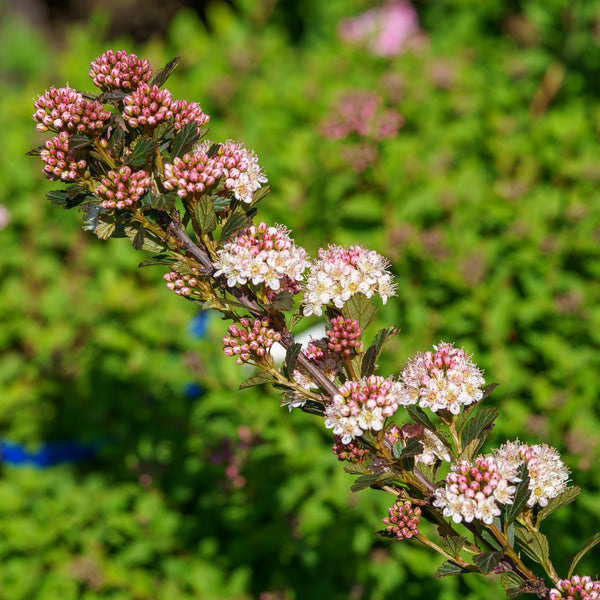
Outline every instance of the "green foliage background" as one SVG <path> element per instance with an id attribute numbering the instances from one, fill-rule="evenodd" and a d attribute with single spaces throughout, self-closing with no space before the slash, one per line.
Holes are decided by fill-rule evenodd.
<path id="1" fill-rule="evenodd" d="M 329 242 L 363 244 L 392 258 L 400 295 L 385 306 L 375 327 L 394 323 L 403 329 L 380 362 L 382 374 L 398 372 L 408 357 L 443 339 L 465 347 L 499 387 L 489 399 L 502 413 L 490 440 L 544 441 L 560 449 L 584 492 L 575 505 L 558 512 L 545 526 L 560 575 L 586 539 L 600 528 L 598 457 L 600 345 L 600 176 L 599 129 L 600 2 L 556 0 L 489 1 L 445 0 L 417 4 L 427 44 L 394 58 L 377 57 L 337 39 L 336 23 L 373 5 L 366 1 L 238 2 L 232 7 L 217 0 L 208 6 L 206 24 L 190 11 L 178 12 L 165 38 L 134 45 L 129 39 L 103 40 L 111 15 L 98 11 L 88 25 L 69 25 L 60 41 L 7 12 L 0 25 L 1 93 L 0 202 L 11 210 L 11 224 L 0 232 L 0 422 L 2 438 L 35 447 L 43 441 L 70 439 L 99 442 L 102 450 L 96 460 L 44 469 L 3 467 L 0 477 L 0 595 L 5 600 L 296 599 L 462 598 L 483 600 L 503 597 L 499 583 L 475 576 L 434 580 L 432 574 L 442 560 L 413 542 L 395 543 L 375 537 L 389 499 L 372 491 L 350 494 L 351 481 L 330 451 L 331 436 L 314 417 L 281 409 L 278 396 L 269 389 L 236 390 L 246 375 L 221 354 L 219 341 L 227 325 L 213 317 L 202 340 L 187 331 L 196 308 L 165 289 L 159 268 L 136 268 L 142 257 L 122 239 L 103 243 L 80 228 L 80 215 L 48 205 L 43 195 L 53 187 L 41 177 L 39 162 L 24 153 L 43 141 L 31 122 L 32 100 L 52 85 L 90 89 L 88 63 L 109 47 L 137 52 L 158 69 L 177 54 L 183 63 L 168 84 L 175 97 L 198 101 L 211 118 L 212 139 L 237 138 L 255 149 L 274 189 L 263 205 L 262 219 L 290 226 L 296 241 L 313 251 Z M 357 175 L 342 158 L 344 142 L 326 140 L 319 127 L 340 94 L 354 90 L 376 91 L 407 120 L 397 137 L 379 144 L 379 163 Z M 545 77 L 559 82 L 547 105 L 536 104 Z M 600 557 L 596 549 L 581 561 L 578 573 L 594 573 Z M 183 392 L 188 382 L 200 382 L 206 393 L 192 399 Z"/>

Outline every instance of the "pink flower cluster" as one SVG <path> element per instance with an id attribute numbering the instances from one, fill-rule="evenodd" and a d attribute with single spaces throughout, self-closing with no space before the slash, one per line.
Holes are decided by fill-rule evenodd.
<path id="1" fill-rule="evenodd" d="M 63 132 L 70 134 L 83 134 L 97 137 L 104 126 L 111 113 L 105 110 L 102 104 L 94 100 L 90 101 L 84 99 L 82 94 L 67 86 L 63 88 L 51 88 L 34 102 L 35 111 L 32 119 L 37 122 L 36 129 L 42 132 L 48 131 Z"/>
<path id="2" fill-rule="evenodd" d="M 386 109 L 381 107 L 381 100 L 378 94 L 368 91 L 355 91 L 346 94 L 341 98 L 323 124 L 322 129 L 324 135 L 328 138 L 336 140 L 345 139 L 354 133 L 362 138 L 367 138 L 379 141 L 396 136 L 404 121 L 403 117 L 394 109 Z"/>
<path id="3" fill-rule="evenodd" d="M 129 54 L 125 51 L 121 50 L 115 52 L 111 50 L 107 51 L 95 59 L 90 65 L 89 76 L 92 78 L 95 85 L 104 91 L 109 91 L 119 89 L 127 91 L 136 89 L 143 83 L 147 82 L 153 76 L 148 61 L 139 59 L 135 54 Z"/>
<path id="4" fill-rule="evenodd" d="M 367 430 L 378 431 L 382 429 L 386 418 L 392 416 L 398 408 L 398 383 L 380 376 L 372 375 L 359 381 L 348 380 L 338 389 L 338 393 L 333 397 L 332 402 L 325 407 L 325 427 L 332 429 L 334 434 L 341 436 L 341 442 L 347 444 Z"/>
<path id="5" fill-rule="evenodd" d="M 332 449 L 333 453 L 337 456 L 338 460 L 354 463 L 361 463 L 369 454 L 369 450 L 359 445 L 357 442 L 353 441 L 347 444 L 343 444 L 341 440 L 341 436 L 337 435 L 334 438 L 334 443 Z"/>
<path id="6" fill-rule="evenodd" d="M 536 503 L 543 507 L 547 506 L 549 499 L 556 497 L 566 489 L 569 478 L 569 470 L 562 461 L 558 452 L 553 448 L 545 444 L 530 445 L 515 441 L 504 444 L 493 453 L 499 470 L 506 479 L 515 480 L 520 467 L 525 461 L 530 479 L 529 486 L 531 493 L 527 503 L 528 507 L 533 507 Z"/>
<path id="7" fill-rule="evenodd" d="M 406 406 L 418 403 L 421 408 L 428 408 L 434 412 L 441 410 L 447 410 L 455 415 L 459 414 L 461 406 L 480 401 L 483 397 L 482 387 L 485 382 L 480 369 L 471 361 L 471 357 L 465 353 L 463 349 L 457 349 L 450 343 L 441 342 L 438 346 L 434 346 L 434 352 L 419 353 L 408 362 L 401 375 L 402 391 L 400 403 Z"/>
<path id="8" fill-rule="evenodd" d="M 262 172 L 255 154 L 240 143 L 229 140 L 223 144 L 219 144 L 218 150 L 209 156 L 209 152 L 213 144 L 209 141 L 203 142 L 195 147 L 194 152 L 174 159 L 173 164 L 165 164 L 165 189 L 177 190 L 177 195 L 183 198 L 199 193 L 221 180 L 225 189 L 233 191 L 236 199 L 250 204 L 254 193 L 267 179 Z"/>
<path id="9" fill-rule="evenodd" d="M 294 293 L 299 289 L 296 285 L 291 290 L 287 282 L 299 282 L 308 264 L 305 250 L 295 245 L 287 229 L 279 225 L 269 227 L 262 221 L 257 225 L 253 225 L 238 235 L 235 240 L 226 243 L 218 252 L 214 264 L 216 268 L 215 277 L 225 276 L 229 287 L 251 283 L 255 285 L 263 284 L 272 290 L 288 290 Z"/>
<path id="10" fill-rule="evenodd" d="M 87 165 L 85 160 L 76 158 L 76 151 L 69 149 L 70 136 L 67 132 L 63 131 L 58 135 L 45 142 L 45 147 L 40 153 L 41 160 L 45 164 L 43 171 L 47 178 L 51 180 L 74 181 L 82 177 L 86 171 Z"/>
<path id="11" fill-rule="evenodd" d="M 341 22 L 339 28 L 339 35 L 344 41 L 366 43 L 369 50 L 376 54 L 384 56 L 393 56 L 402 52 L 410 38 L 419 32 L 418 16 L 412 5 L 407 0 L 389 0 L 380 7 L 372 9 L 353 18 L 346 19 Z"/>
<path id="12" fill-rule="evenodd" d="M 359 292 L 369 297 L 378 294 L 385 305 L 388 297 L 395 295 L 395 285 L 391 274 L 388 270 L 389 265 L 388 261 L 376 252 L 368 250 L 359 245 L 346 247 L 334 245 L 330 245 L 327 249 L 319 249 L 318 257 L 312 264 L 306 280 L 303 301 L 303 312 L 306 317 L 312 314 L 320 316 L 325 305 L 332 303 L 338 308 L 342 308 L 345 303 L 354 295 Z"/>
<path id="13" fill-rule="evenodd" d="M 489 456 L 479 456 L 472 462 L 464 460 L 451 466 L 452 472 L 447 475 L 445 485 L 436 490 L 433 505 L 443 509 L 443 516 L 452 518 L 455 523 L 465 522 L 470 523 L 476 518 L 486 524 L 492 524 L 494 517 L 501 515 L 499 504 L 512 504 L 516 488 L 505 478 L 501 474 L 493 457 Z"/>
<path id="14" fill-rule="evenodd" d="M 204 113 L 199 105 L 195 102 L 188 102 L 185 100 L 176 100 L 171 104 L 171 109 L 173 113 L 174 127 L 176 131 L 180 131 L 183 126 L 191 122 L 196 122 L 198 130 L 209 121 L 210 117 Z"/>
<path id="15" fill-rule="evenodd" d="M 329 349 L 345 357 L 350 357 L 355 351 L 359 351 L 362 345 L 361 338 L 362 333 L 356 319 L 345 319 L 342 315 L 331 319 L 332 330 L 325 330 L 329 339 L 328 344 Z"/>
<path id="16" fill-rule="evenodd" d="M 176 271 L 172 270 L 170 272 L 165 274 L 163 278 L 166 282 L 166 287 L 170 290 L 174 291 L 176 294 L 184 296 L 189 296 L 198 283 L 198 276 L 197 269 L 195 274 L 188 274 L 182 275 Z"/>
<path id="17" fill-rule="evenodd" d="M 388 509 L 388 517 L 383 519 L 383 523 L 388 525 L 385 530 L 396 535 L 399 540 L 411 538 L 418 533 L 418 524 L 420 519 L 421 511 L 420 506 L 414 506 L 410 501 L 398 501 L 393 506 Z"/>
<path id="18" fill-rule="evenodd" d="M 266 356 L 274 342 L 278 342 L 281 338 L 281 334 L 270 328 L 268 318 L 263 318 L 262 320 L 256 319 L 252 321 L 246 318 L 240 318 L 239 326 L 231 323 L 227 331 L 228 335 L 223 338 L 224 352 L 226 356 L 236 356 L 236 363 L 240 365 L 251 360 L 261 361 L 262 357 Z"/>
<path id="19" fill-rule="evenodd" d="M 145 170 L 134 171 L 128 166 L 123 166 L 117 171 L 109 171 L 96 190 L 96 195 L 102 199 L 101 206 L 105 209 L 109 209 L 113 208 L 122 209 L 127 208 L 138 202 L 141 197 L 149 188 L 151 181 L 149 174 Z"/>
<path id="20" fill-rule="evenodd" d="M 574 575 L 569 579 L 559 580 L 554 588 L 550 591 L 549 600 L 596 600 L 600 599 L 600 581 L 596 580 L 592 580 L 590 576 L 584 576 Z"/>

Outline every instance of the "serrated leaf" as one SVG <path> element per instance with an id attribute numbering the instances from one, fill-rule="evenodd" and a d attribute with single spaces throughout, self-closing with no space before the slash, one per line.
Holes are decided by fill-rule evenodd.
<path id="1" fill-rule="evenodd" d="M 584 555 L 592 548 L 600 542 L 600 533 L 597 533 L 588 539 L 582 548 L 575 556 L 572 561 L 568 571 L 567 578 L 570 579 L 577 564 Z"/>
<path id="2" fill-rule="evenodd" d="M 482 573 L 487 574 L 493 572 L 504 555 L 502 551 L 495 551 L 493 552 L 488 552 L 473 556 L 473 561 Z"/>
<path id="3" fill-rule="evenodd" d="M 523 553 L 531 559 L 540 564 L 543 564 L 548 559 L 549 553 L 549 548 L 548 541 L 545 535 L 538 531 L 529 531 L 522 528 L 515 528 L 515 537 Z"/>
<path id="4" fill-rule="evenodd" d="M 565 490 L 557 496 L 549 500 L 548 505 L 539 511 L 537 517 L 537 523 L 538 523 L 560 508 L 574 501 L 581 491 L 580 486 L 574 486 Z"/>
<path id="5" fill-rule="evenodd" d="M 275 297 L 273 301 L 270 306 L 275 309 L 284 312 L 288 312 L 292 309 L 294 305 L 294 301 L 293 296 L 289 291 L 285 290 L 278 293 Z"/>
<path id="6" fill-rule="evenodd" d="M 499 551 L 501 550 L 501 545 L 496 539 L 489 531 L 488 529 L 483 526 L 479 526 L 478 529 L 480 536 L 489 544 L 494 548 Z"/>
<path id="7" fill-rule="evenodd" d="M 240 384 L 239 388 L 240 390 L 251 387 L 267 383 L 271 383 L 273 381 L 273 377 L 269 373 L 265 372 L 258 373 L 258 375 L 251 377 Z"/>
<path id="8" fill-rule="evenodd" d="M 135 249 L 147 251 L 157 254 L 166 250 L 166 245 L 157 235 L 150 231 L 145 229 L 137 223 L 125 226 L 124 230 L 126 235 L 130 239 Z"/>
<path id="9" fill-rule="evenodd" d="M 435 572 L 435 577 L 438 578 L 470 572 L 472 572 L 476 569 L 473 567 L 465 568 L 452 561 L 448 560 L 443 563 Z"/>
<path id="10" fill-rule="evenodd" d="M 285 363 L 288 373 L 291 377 L 291 375 L 295 369 L 296 365 L 297 358 L 301 350 L 302 346 L 300 343 L 292 343 L 287 349 L 285 359 Z"/>
<path id="11" fill-rule="evenodd" d="M 180 57 L 176 57 L 170 61 L 166 64 L 164 68 L 155 75 L 150 82 L 150 88 L 154 85 L 160 87 L 166 82 L 168 78 L 178 66 L 180 62 Z"/>
<path id="12" fill-rule="evenodd" d="M 207 156 L 210 158 L 217 154 L 218 151 L 222 148 L 222 144 L 217 142 L 213 142 L 209 148 L 207 152 Z"/>
<path id="13" fill-rule="evenodd" d="M 349 463 L 344 465 L 344 471 L 349 474 L 358 475 L 367 474 L 368 472 L 365 466 L 359 463 Z"/>
<path id="14" fill-rule="evenodd" d="M 442 538 L 442 542 L 449 550 L 454 556 L 457 556 L 461 550 L 467 540 L 467 538 L 463 536 L 447 536 Z"/>
<path id="15" fill-rule="evenodd" d="M 193 207 L 193 218 L 196 224 L 202 233 L 207 233 L 212 232 L 216 228 L 217 222 L 215 211 L 211 198 L 206 195 L 202 195 Z"/>
<path id="16" fill-rule="evenodd" d="M 409 438 L 406 444 L 401 453 L 400 458 L 403 459 L 420 455 L 423 451 L 423 445 L 421 441 L 416 438 Z"/>
<path id="17" fill-rule="evenodd" d="M 377 351 L 376 347 L 372 344 L 366 351 L 363 356 L 361 364 L 361 368 L 360 372 L 362 377 L 368 377 L 374 373 L 376 364 L 377 356 Z"/>
<path id="18" fill-rule="evenodd" d="M 152 138 L 156 141 L 161 142 L 165 137 L 169 139 L 173 139 L 174 126 L 171 122 L 167 121 L 163 121 L 155 128 L 152 134 Z"/>
<path id="19" fill-rule="evenodd" d="M 288 325 L 288 331 L 292 331 L 297 324 L 304 318 L 301 305 L 299 305 L 291 316 Z"/>
<path id="20" fill-rule="evenodd" d="M 250 206 L 255 207 L 263 198 L 267 196 L 271 189 L 271 185 L 267 185 L 259 188 L 253 193 L 252 201 Z"/>
<path id="21" fill-rule="evenodd" d="M 478 438 L 473 439 L 462 450 L 458 457 L 458 460 L 466 460 L 471 461 L 482 445 L 484 443 Z"/>
<path id="22" fill-rule="evenodd" d="M 179 132 L 173 136 L 171 156 L 173 160 L 176 157 L 181 157 L 192 150 L 199 138 L 198 124 L 194 119 L 183 126 Z"/>
<path id="23" fill-rule="evenodd" d="M 117 102 L 123 99 L 128 93 L 122 90 L 112 90 L 101 94 L 98 98 L 98 101 L 102 103 L 113 102 Z"/>
<path id="24" fill-rule="evenodd" d="M 386 538 L 397 538 L 397 534 L 392 531 L 382 530 L 380 530 L 376 532 L 375 531 L 376 535 Z"/>
<path id="25" fill-rule="evenodd" d="M 70 136 L 68 144 L 69 150 L 73 151 L 87 147 L 92 144 L 91 139 L 84 135 L 77 134 Z"/>
<path id="26" fill-rule="evenodd" d="M 357 320 L 360 330 L 364 331 L 373 320 L 377 314 L 378 310 L 371 300 L 361 293 L 356 293 L 345 303 L 341 311 L 344 318 Z"/>
<path id="27" fill-rule="evenodd" d="M 231 198 L 217 195 L 212 195 L 211 198 L 213 202 L 214 209 L 217 213 L 227 209 L 231 202 Z"/>
<path id="28" fill-rule="evenodd" d="M 131 147 L 132 152 L 123 160 L 124 164 L 136 167 L 140 167 L 144 165 L 158 147 L 158 143 L 154 140 L 142 137 L 138 137 Z"/>
<path id="29" fill-rule="evenodd" d="M 395 441 L 392 447 L 392 454 L 395 459 L 399 459 L 401 455 L 404 448 L 401 442 L 399 441 Z"/>
<path id="30" fill-rule="evenodd" d="M 361 476 L 356 479 L 354 483 L 351 487 L 351 492 L 357 492 L 370 487 L 372 485 L 376 484 L 379 474 L 370 474 Z"/>
<path id="31" fill-rule="evenodd" d="M 513 597 L 521 593 L 522 593 L 521 587 L 522 583 L 521 579 L 512 572 L 506 572 L 501 575 L 501 584 L 505 591 L 508 597 Z M 515 589 L 517 593 L 514 593 Z"/>
<path id="32" fill-rule="evenodd" d="M 436 428 L 423 410 L 419 407 L 415 405 L 407 406 L 407 409 L 409 415 L 413 422 L 419 424 L 430 431 L 435 432 Z"/>
<path id="33" fill-rule="evenodd" d="M 152 208 L 169 212 L 174 210 L 177 198 L 176 194 L 172 192 L 168 192 L 159 196 L 155 196 L 150 193 L 148 198 L 149 202 L 149 207 Z"/>
<path id="34" fill-rule="evenodd" d="M 223 228 L 221 233 L 220 242 L 222 244 L 226 242 L 236 235 L 240 231 L 245 229 L 251 225 L 251 221 L 243 214 L 237 213 L 230 216 Z"/>
<path id="35" fill-rule="evenodd" d="M 51 204 L 59 206 L 65 206 L 67 199 L 67 194 L 66 190 L 53 190 L 46 193 L 46 197 L 50 202 Z"/>
<path id="36" fill-rule="evenodd" d="M 498 416 L 498 409 L 490 407 L 480 409 L 474 417 L 466 423 L 461 435 L 461 443 L 463 447 L 473 440 L 477 438 L 481 439 L 483 442 L 493 427 L 494 422 Z"/>
<path id="37" fill-rule="evenodd" d="M 513 503 L 506 506 L 505 513 L 504 512 L 506 524 L 512 524 L 516 519 L 527 502 L 531 494 L 529 487 L 530 479 L 526 463 L 523 463 L 520 467 L 518 475 L 521 480 L 516 487 Z"/>
<path id="38" fill-rule="evenodd" d="M 105 221 L 100 221 L 96 227 L 94 231 L 96 236 L 101 240 L 105 240 L 111 237 L 114 232 L 116 228 L 114 221 L 109 222 Z"/>
<path id="39" fill-rule="evenodd" d="M 151 259 L 145 260 L 139 263 L 138 268 L 149 266 L 166 265 L 172 267 L 174 259 L 169 256 L 165 254 L 157 255 Z"/>

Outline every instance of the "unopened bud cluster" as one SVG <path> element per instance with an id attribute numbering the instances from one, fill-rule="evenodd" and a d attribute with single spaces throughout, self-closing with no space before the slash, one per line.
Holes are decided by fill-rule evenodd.
<path id="1" fill-rule="evenodd" d="M 341 436 L 335 434 L 332 450 L 339 460 L 354 463 L 360 463 L 369 455 L 369 451 L 354 440 L 345 445 L 342 441 Z"/>
<path id="2" fill-rule="evenodd" d="M 398 501 L 393 506 L 388 509 L 388 516 L 382 520 L 387 526 L 385 530 L 396 535 L 399 540 L 411 538 L 418 533 L 418 524 L 420 519 L 421 511 L 420 507 L 415 505 L 408 501 Z"/>
<path id="3" fill-rule="evenodd" d="M 43 171 L 47 178 L 53 180 L 61 180 L 67 182 L 72 182 L 84 177 L 87 165 L 85 160 L 77 156 L 77 151 L 69 149 L 69 143 L 70 137 L 64 130 L 58 135 L 45 142 L 45 148 L 41 150 L 40 155 L 41 159 L 44 164 Z"/>
<path id="4" fill-rule="evenodd" d="M 188 274 L 182 275 L 176 271 L 172 270 L 170 272 L 165 274 L 163 278 L 166 282 L 166 287 L 179 295 L 185 296 L 189 296 L 194 289 L 198 286 L 199 281 L 197 272 L 194 274 Z"/>
<path id="5" fill-rule="evenodd" d="M 102 208 L 107 209 L 113 208 L 122 209 L 129 207 L 138 202 L 144 193 L 149 189 L 151 181 L 150 175 L 144 170 L 134 171 L 128 166 L 123 166 L 117 171 L 109 171 L 96 190 L 96 195 L 102 200 L 101 204 Z"/>
<path id="6" fill-rule="evenodd" d="M 104 91 L 109 91 L 118 89 L 127 91 L 137 89 L 141 84 L 151 80 L 152 74 L 148 60 L 141 60 L 134 54 L 130 54 L 121 50 L 115 51 L 109 50 L 95 59 L 90 65 L 89 75 L 97 87 Z"/>
<path id="7" fill-rule="evenodd" d="M 268 354 L 273 343 L 280 341 L 281 337 L 281 333 L 269 328 L 269 319 L 263 318 L 262 320 L 256 319 L 252 321 L 246 318 L 241 318 L 238 324 L 231 324 L 227 331 L 227 335 L 223 339 L 223 351 L 226 356 L 236 356 L 236 363 L 241 364 L 253 360 L 260 362 L 263 357 Z"/>
<path id="8" fill-rule="evenodd" d="M 329 349 L 346 357 L 350 357 L 355 351 L 359 351 L 362 345 L 361 338 L 362 333 L 357 320 L 348 318 L 347 320 L 342 316 L 338 316 L 331 320 L 332 329 L 326 331 L 327 335 L 329 339 L 328 344 Z"/>
<path id="9" fill-rule="evenodd" d="M 551 590 L 549 596 L 550 600 L 596 600 L 600 599 L 600 581 L 596 580 L 592 580 L 590 576 L 584 576 L 574 575 L 569 579 L 559 580 L 555 588 Z"/>

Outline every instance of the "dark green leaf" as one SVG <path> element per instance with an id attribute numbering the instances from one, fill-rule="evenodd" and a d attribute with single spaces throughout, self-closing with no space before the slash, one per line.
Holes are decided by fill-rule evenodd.
<path id="1" fill-rule="evenodd" d="M 289 291 L 285 290 L 278 293 L 271 304 L 271 307 L 284 312 L 288 312 L 293 309 L 294 304 L 293 295 Z"/>
<path id="2" fill-rule="evenodd" d="M 137 231 L 132 240 L 132 244 L 137 251 L 142 249 L 145 237 L 145 230 L 143 226 L 138 226 Z"/>
<path id="3" fill-rule="evenodd" d="M 365 330 L 375 317 L 378 311 L 377 307 L 362 293 L 355 293 L 344 305 L 342 309 L 342 314 L 344 318 L 357 320 L 361 331 Z"/>
<path id="4" fill-rule="evenodd" d="M 166 244 L 154 233 L 145 229 L 137 223 L 125 226 L 125 233 L 137 250 L 143 250 L 155 253 L 159 253 L 166 250 Z"/>
<path id="5" fill-rule="evenodd" d="M 442 538 L 443 544 L 448 548 L 452 555 L 457 556 L 461 550 L 464 544 L 467 540 L 467 538 L 463 536 L 454 536 L 447 536 Z"/>
<path id="6" fill-rule="evenodd" d="M 403 459 L 416 456 L 423 452 L 423 445 L 421 441 L 416 438 L 409 438 L 406 444 L 401 453 L 400 458 Z"/>
<path id="7" fill-rule="evenodd" d="M 148 266 L 165 265 L 170 267 L 173 265 L 174 259 L 169 256 L 170 255 L 164 254 L 159 254 L 150 259 L 140 262 L 138 266 L 139 268 Z"/>
<path id="8" fill-rule="evenodd" d="M 176 157 L 181 157 L 192 150 L 193 147 L 199 139 L 198 124 L 197 122 L 193 120 L 184 125 L 178 133 L 174 135 L 172 143 L 172 154 L 171 152 L 172 159 Z"/>
<path id="9" fill-rule="evenodd" d="M 371 474 L 361 476 L 356 479 L 354 483 L 351 487 L 351 492 L 357 492 L 370 487 L 372 485 L 376 484 L 379 475 L 371 473 Z"/>
<path id="10" fill-rule="evenodd" d="M 458 457 L 458 460 L 466 460 L 471 461 L 482 445 L 484 443 L 478 438 L 473 439 L 462 450 Z"/>
<path id="11" fill-rule="evenodd" d="M 456 563 L 452 561 L 448 560 L 443 563 L 437 570 L 435 573 L 435 578 L 440 578 L 452 575 L 455 575 L 463 573 L 472 572 L 476 570 L 475 567 L 462 567 Z"/>
<path id="12" fill-rule="evenodd" d="M 480 409 L 472 419 L 466 423 L 461 435 L 461 443 L 463 447 L 467 445 L 473 440 L 477 438 L 481 439 L 483 442 L 493 427 L 494 422 L 498 416 L 498 409 L 489 407 Z"/>
<path id="13" fill-rule="evenodd" d="M 216 227 L 217 223 L 215 211 L 211 198 L 206 195 L 202 195 L 193 207 L 193 212 L 192 216 L 197 226 L 202 233 L 208 233 L 213 231 Z"/>
<path id="14" fill-rule="evenodd" d="M 291 316 L 288 326 L 288 330 L 292 331 L 297 324 L 301 321 L 303 317 L 302 307 L 303 306 L 299 305 Z"/>
<path id="15" fill-rule="evenodd" d="M 152 134 L 152 138 L 156 141 L 161 142 L 164 138 L 171 139 L 173 138 L 174 126 L 171 122 L 163 121 L 154 130 Z"/>
<path id="16" fill-rule="evenodd" d="M 478 529 L 481 536 L 489 545 L 497 550 L 501 550 L 501 545 L 496 539 L 489 531 L 488 529 L 481 525 Z"/>
<path id="17" fill-rule="evenodd" d="M 482 573 L 486 574 L 494 571 L 500 561 L 504 555 L 502 551 L 497 551 L 493 552 L 489 552 L 473 556 L 473 561 Z"/>
<path id="18" fill-rule="evenodd" d="M 243 214 L 237 213 L 230 216 L 223 228 L 221 233 L 220 242 L 222 244 L 226 242 L 243 230 L 250 226 L 252 222 Z"/>
<path id="19" fill-rule="evenodd" d="M 32 149 L 25 153 L 26 156 L 38 156 L 42 153 L 40 152 L 46 148 L 46 146 L 45 145 L 41 145 L 37 147 Z"/>
<path id="20" fill-rule="evenodd" d="M 227 209 L 231 202 L 231 198 L 221 196 L 217 195 L 210 196 L 212 200 L 214 208 L 216 212 L 220 212 Z"/>
<path id="21" fill-rule="evenodd" d="M 177 67 L 180 62 L 180 57 L 175 57 L 160 71 L 154 76 L 150 82 L 150 88 L 154 85 L 160 87 L 166 82 L 168 78 Z"/>
<path id="22" fill-rule="evenodd" d="M 215 142 L 216 143 L 212 143 L 207 152 L 208 157 L 211 158 L 221 149 L 222 145 L 221 143 Z"/>
<path id="23" fill-rule="evenodd" d="M 144 137 L 140 137 L 131 145 L 132 152 L 124 160 L 124 164 L 136 167 L 142 167 L 150 158 L 158 147 L 158 143 L 155 141 Z"/>
<path id="24" fill-rule="evenodd" d="M 169 212 L 174 210 L 177 197 L 176 193 L 170 192 L 155 197 L 152 193 L 147 194 L 149 203 L 149 207 L 152 208 Z"/>
<path id="25" fill-rule="evenodd" d="M 373 345 L 366 350 L 362 359 L 361 366 L 361 374 L 363 377 L 367 377 L 373 374 L 375 370 L 376 363 L 377 357 L 377 348 Z"/>
<path id="26" fill-rule="evenodd" d="M 518 476 L 521 480 L 516 487 L 513 503 L 506 506 L 504 515 L 507 524 L 513 523 L 516 519 L 527 502 L 531 494 L 530 490 L 528 488 L 530 480 L 526 463 L 523 463 L 520 467 Z"/>
<path id="27" fill-rule="evenodd" d="M 501 584 L 504 589 L 506 593 L 507 597 L 514 597 L 524 592 L 521 588 L 522 582 L 520 578 L 511 572 L 506 572 L 501 575 Z"/>
<path id="28" fill-rule="evenodd" d="M 102 103 L 113 102 L 117 102 L 123 99 L 128 93 L 124 91 L 119 89 L 120 90 L 114 90 L 106 92 L 102 94 L 98 97 L 98 101 Z"/>
<path id="29" fill-rule="evenodd" d="M 563 506 L 568 504 L 575 500 L 582 490 L 579 486 L 574 486 L 565 490 L 555 498 L 550 499 L 547 506 L 540 510 L 537 516 L 537 523 L 538 523 Z"/>
<path id="30" fill-rule="evenodd" d="M 549 553 L 549 548 L 548 541 L 545 535 L 538 531 L 529 531 L 520 527 L 515 529 L 515 537 L 523 553 L 531 559 L 540 564 L 543 564 L 548 559 Z"/>
<path id="31" fill-rule="evenodd" d="M 363 464 L 359 463 L 349 463 L 344 465 L 344 471 L 347 473 L 357 475 L 367 474 L 368 472 L 367 468 Z"/>
<path id="32" fill-rule="evenodd" d="M 76 134 L 69 137 L 69 150 L 73 151 L 87 147 L 92 144 L 91 140 L 87 136 Z"/>
<path id="33" fill-rule="evenodd" d="M 376 535 L 387 538 L 397 538 L 397 534 L 392 531 L 382 530 L 376 531 Z"/>
<path id="34" fill-rule="evenodd" d="M 64 206 L 67 200 L 67 194 L 66 190 L 53 190 L 46 193 L 46 198 L 53 204 L 59 206 Z"/>
<path id="35" fill-rule="evenodd" d="M 567 578 L 570 579 L 577 564 L 584 555 L 592 548 L 600 542 L 600 533 L 596 533 L 590 538 L 586 542 L 582 548 L 575 556 L 572 561 L 568 571 Z"/>
<path id="36" fill-rule="evenodd" d="M 321 417 L 325 414 L 323 406 L 320 402 L 315 401 L 311 400 L 307 400 L 305 404 L 301 408 L 302 411 L 307 413 L 316 415 Z"/>
<path id="37" fill-rule="evenodd" d="M 195 275 L 193 268 L 190 264 L 185 261 L 177 261 L 172 265 L 173 270 L 183 276 L 188 275 Z"/>
<path id="38" fill-rule="evenodd" d="M 267 185 L 259 188 L 253 193 L 253 199 L 252 197 L 251 207 L 253 207 L 265 197 L 267 196 L 271 189 L 271 185 Z"/>
<path id="39" fill-rule="evenodd" d="M 406 407 L 409 415 L 413 422 L 419 424 L 430 431 L 435 432 L 436 428 L 423 410 L 419 406 L 414 405 Z"/>
<path id="40" fill-rule="evenodd" d="M 392 448 L 392 452 L 393 456 L 395 459 L 399 459 L 401 455 L 404 448 L 401 442 L 397 441 L 393 444 Z"/>
<path id="41" fill-rule="evenodd" d="M 263 384 L 267 383 L 271 383 L 273 381 L 273 377 L 269 373 L 265 372 L 260 372 L 258 375 L 251 377 L 240 384 L 239 389 L 243 389 Z"/>
<path id="42" fill-rule="evenodd" d="M 302 346 L 300 343 L 292 343 L 287 349 L 285 359 L 285 364 L 289 375 L 291 375 L 295 369 L 296 365 L 297 358 L 301 350 Z"/>

